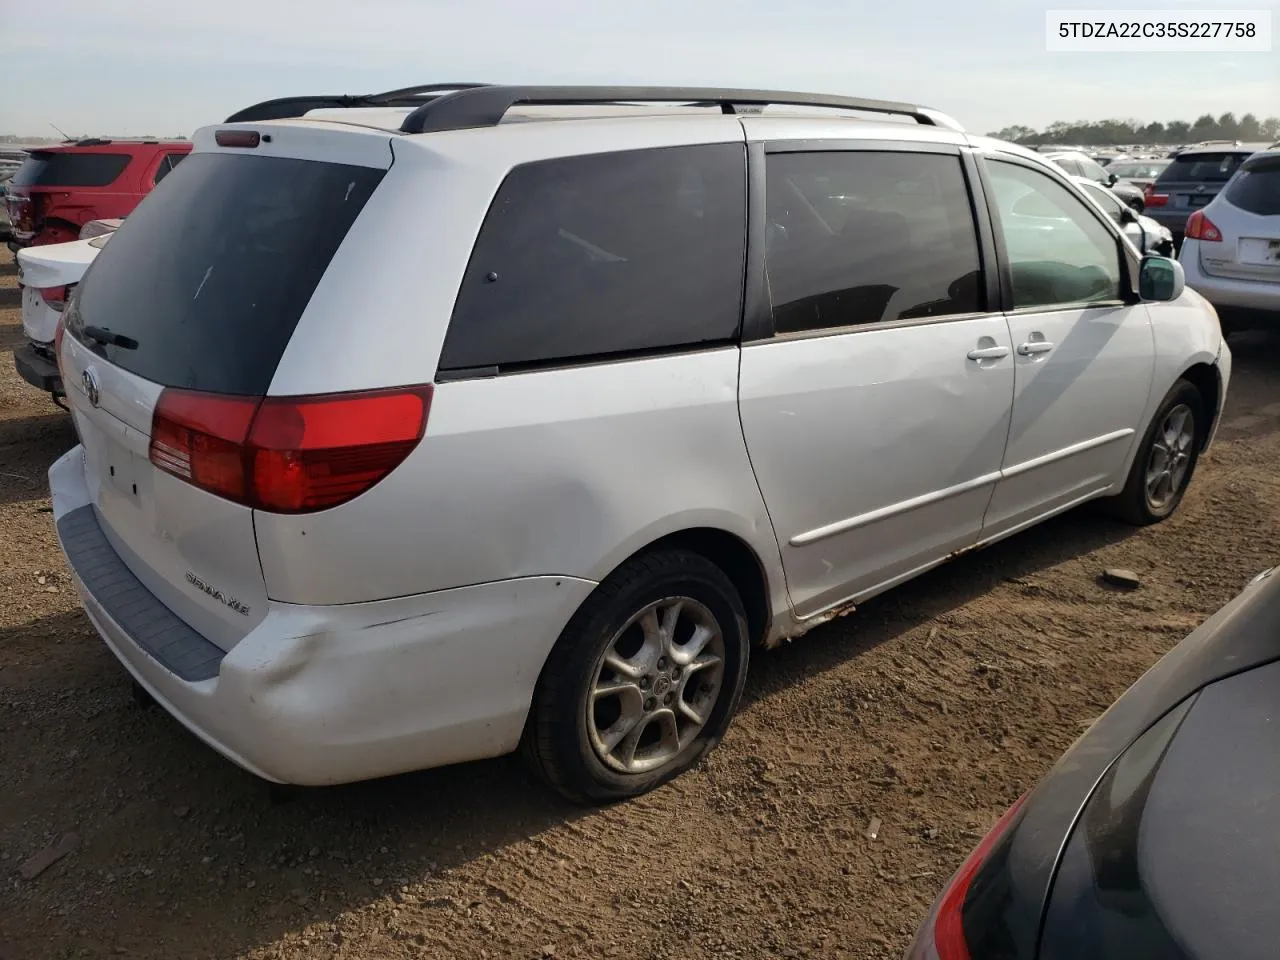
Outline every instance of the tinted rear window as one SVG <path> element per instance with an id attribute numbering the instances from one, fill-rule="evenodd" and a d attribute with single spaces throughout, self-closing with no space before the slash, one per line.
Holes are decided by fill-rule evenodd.
<path id="1" fill-rule="evenodd" d="M 13 185 L 25 187 L 100 187 L 112 184 L 130 163 L 129 154 L 56 152 L 36 151 L 27 158 L 13 178 Z"/>
<path id="2" fill-rule="evenodd" d="M 967 186 L 959 157 L 924 153 L 841 151 L 769 155 L 766 165 L 767 264 L 776 330 L 779 334 L 974 312 L 983 309 L 979 249 Z"/>
<path id="3" fill-rule="evenodd" d="M 620 152 L 536 162 L 515 168 L 501 186 L 485 220 L 467 269 L 442 350 L 440 369 L 500 368 L 723 341 L 735 336 L 739 325 L 746 237 L 745 150 L 741 143 Z"/>
<path id="4" fill-rule="evenodd" d="M 1155 161 L 1151 162 L 1122 162 L 1109 164 L 1107 169 L 1122 178 L 1154 178 L 1169 165 L 1166 161 Z"/>
<path id="5" fill-rule="evenodd" d="M 1226 191 L 1226 199 L 1236 207 L 1254 214 L 1266 216 L 1280 215 L 1280 155 L 1255 163 L 1241 173 Z"/>
<path id="6" fill-rule="evenodd" d="M 1240 153 L 1216 152 L 1180 156 L 1172 161 L 1157 178 L 1159 182 L 1210 182 L 1226 183 L 1249 154 Z"/>
<path id="7" fill-rule="evenodd" d="M 68 328 L 83 341 L 82 328 L 92 324 L 136 341 L 136 349 L 92 345 L 112 362 L 148 380 L 170 386 L 243 395 L 264 395 L 300 316 L 343 238 L 384 174 L 383 170 L 304 160 L 212 153 L 189 156 L 140 204 L 111 239 L 82 281 Z"/>

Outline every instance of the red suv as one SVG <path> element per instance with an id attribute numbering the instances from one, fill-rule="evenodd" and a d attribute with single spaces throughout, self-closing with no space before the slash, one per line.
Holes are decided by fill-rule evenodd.
<path id="1" fill-rule="evenodd" d="M 10 249 L 76 240 L 82 226 L 90 220 L 126 217 L 147 193 L 192 150 L 189 141 L 88 139 L 31 151 L 8 185 L 5 200 L 11 224 Z"/>

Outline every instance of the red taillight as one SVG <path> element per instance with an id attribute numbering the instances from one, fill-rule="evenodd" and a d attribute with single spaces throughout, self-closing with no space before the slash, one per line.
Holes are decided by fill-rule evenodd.
<path id="1" fill-rule="evenodd" d="M 29 196 L 10 191 L 5 198 L 6 205 L 11 224 L 11 232 L 15 238 L 24 241 L 31 239 L 35 234 L 35 215 L 34 204 Z"/>
<path id="2" fill-rule="evenodd" d="M 432 391 L 431 385 L 345 394 L 282 398 L 249 398 L 165 389 L 159 399 L 153 417 L 150 459 L 157 467 L 211 492 L 253 508 L 282 513 L 310 512 L 338 505 L 365 492 L 389 474 L 416 447 L 424 434 Z"/>
<path id="3" fill-rule="evenodd" d="M 977 872 L 996 843 L 1005 833 L 1026 798 L 1025 793 L 1003 814 L 986 836 L 971 853 L 952 879 L 940 898 L 934 922 L 934 947 L 939 960 L 971 960 L 963 928 L 962 909 L 970 886 Z"/>
<path id="4" fill-rule="evenodd" d="M 218 146 L 242 148 L 255 148 L 260 144 L 261 136 L 257 131 L 235 130 L 220 130 L 215 132 L 215 141 Z"/>
<path id="5" fill-rule="evenodd" d="M 46 305 L 59 312 L 63 311 L 65 307 L 69 291 L 69 287 L 65 285 L 36 289 Z"/>
<path id="6" fill-rule="evenodd" d="M 1185 228 L 1185 238 L 1210 242 L 1221 242 L 1223 238 L 1221 232 L 1211 220 L 1201 211 L 1195 211 L 1189 216 Z"/>
<path id="7" fill-rule="evenodd" d="M 1167 205 L 1169 198 L 1169 194 L 1156 193 L 1153 184 L 1148 184 L 1144 190 L 1144 205 L 1158 207 Z"/>

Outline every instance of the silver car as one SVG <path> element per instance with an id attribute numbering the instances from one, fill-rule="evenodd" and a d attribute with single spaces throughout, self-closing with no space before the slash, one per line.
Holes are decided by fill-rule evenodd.
<path id="1" fill-rule="evenodd" d="M 1026 149 L 967 134 L 942 113 L 905 104 L 767 91 L 485 86 L 357 98 L 358 108 L 277 101 L 196 133 L 194 151 L 115 232 L 67 303 L 57 355 L 80 443 L 49 470 L 57 531 L 87 615 L 136 682 L 214 749 L 268 780 L 325 785 L 523 750 L 535 770 L 566 796 L 585 803 L 635 796 L 691 767 L 720 740 L 736 711 L 752 651 L 795 637 L 951 557 L 1098 497 L 1130 523 L 1155 523 L 1175 511 L 1222 410 L 1231 364 L 1212 307 L 1185 286 L 1176 260 L 1142 256 L 1056 166 Z"/>
<path id="2" fill-rule="evenodd" d="M 1259 152 L 1250 157 L 1211 203 L 1189 215 L 1185 228 L 1185 239 L 1179 255 L 1189 284 L 1218 308 L 1228 328 L 1280 322 L 1280 149 Z"/>

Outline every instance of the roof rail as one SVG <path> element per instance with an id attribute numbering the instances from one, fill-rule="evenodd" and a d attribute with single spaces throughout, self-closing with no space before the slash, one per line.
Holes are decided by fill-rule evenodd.
<path id="1" fill-rule="evenodd" d="M 402 88 L 381 93 L 362 95 L 314 95 L 279 98 L 266 101 L 241 109 L 227 118 L 226 123 L 260 121 L 301 117 L 311 110 L 324 108 L 391 107 L 418 107 L 442 94 L 485 86 L 477 83 L 439 83 Z"/>
<path id="2" fill-rule="evenodd" d="M 764 90 L 684 87 L 610 86 L 511 86 L 490 85 L 464 89 L 441 95 L 418 107 L 401 123 L 401 132 L 413 134 L 495 126 L 511 108 L 518 105 L 578 105 L 658 102 L 718 106 L 723 114 L 735 114 L 737 106 L 761 106 L 772 105 L 809 106 L 899 115 L 913 118 L 918 123 L 962 131 L 962 126 L 944 114 L 913 104 L 820 94 Z"/>

